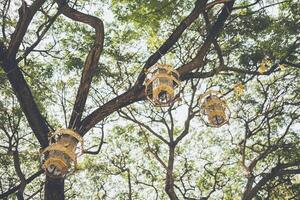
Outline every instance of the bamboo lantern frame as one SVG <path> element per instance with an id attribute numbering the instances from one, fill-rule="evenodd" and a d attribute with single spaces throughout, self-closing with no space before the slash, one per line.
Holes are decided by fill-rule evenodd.
<path id="1" fill-rule="evenodd" d="M 226 101 L 221 99 L 222 95 L 220 92 L 212 90 L 208 90 L 208 91 L 201 95 L 200 94 L 199 101 L 200 108 L 202 112 L 202 113 L 205 117 L 206 124 L 213 127 L 220 127 L 227 123 L 228 123 L 230 116 L 230 111 L 226 102 Z"/>
<path id="2" fill-rule="evenodd" d="M 147 96 L 148 99 L 156 106 L 160 107 L 164 107 L 169 106 L 176 101 L 178 96 L 177 93 L 176 89 L 179 88 L 180 83 L 179 78 L 179 74 L 171 65 L 163 64 L 157 64 L 149 68 L 145 82 L 145 92 Z"/>
<path id="3" fill-rule="evenodd" d="M 53 133 L 49 138 L 49 146 L 42 151 L 41 159 L 42 161 L 42 167 L 45 171 L 47 175 L 53 178 L 64 178 L 68 172 L 73 166 L 74 171 L 77 163 L 77 157 L 82 154 L 83 150 L 83 140 L 81 136 L 76 132 L 70 129 L 59 129 Z"/>

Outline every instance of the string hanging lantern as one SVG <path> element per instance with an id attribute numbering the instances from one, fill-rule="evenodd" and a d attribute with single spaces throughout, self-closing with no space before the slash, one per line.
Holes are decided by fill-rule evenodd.
<path id="1" fill-rule="evenodd" d="M 180 84 L 179 78 L 179 74 L 171 65 L 163 64 L 156 64 L 148 69 L 146 78 L 145 83 L 145 91 L 148 99 L 156 106 L 167 106 L 171 105 L 174 101 L 176 101 L 178 95 L 176 90 Z"/>
<path id="2" fill-rule="evenodd" d="M 230 117 L 230 112 L 226 102 L 225 101 L 221 99 L 222 95 L 220 92 L 212 90 L 208 90 L 208 91 L 201 95 L 200 94 L 199 103 L 200 107 L 207 123 L 209 125 L 213 127 L 220 127 L 225 124 L 229 122 L 228 121 Z"/>
<path id="3" fill-rule="evenodd" d="M 73 170 L 75 170 L 77 162 L 77 157 L 82 154 L 83 148 L 83 140 L 81 136 L 76 132 L 70 129 L 59 129 L 53 133 L 49 138 L 49 146 L 43 150 L 41 157 L 42 167 L 45 171 L 47 175 L 53 178 L 64 178 L 70 169 L 73 167 Z"/>

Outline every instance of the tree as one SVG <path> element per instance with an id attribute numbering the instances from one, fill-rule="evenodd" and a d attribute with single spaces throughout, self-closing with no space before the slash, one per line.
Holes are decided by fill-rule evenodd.
<path id="1" fill-rule="evenodd" d="M 56 0 L 52 1 L 35 0 L 31 2 L 23 1 L 2 0 L 1 11 L 0 70 L 0 139 L 0 167 L 0 198 L 35 199 L 219 199 L 297 199 L 300 195 L 299 96 L 300 2 L 295 0 L 277 1 L 249 1 L 237 2 L 233 0 L 161 1 L 105 1 L 101 2 Z M 44 176 L 41 169 L 39 151 L 48 146 L 48 133 L 62 127 L 73 129 L 85 138 L 86 154 L 80 158 L 77 172 L 64 179 L 54 179 Z M 182 86 L 180 90 L 181 101 L 166 108 L 156 108 L 147 101 L 144 82 L 147 70 L 159 61 L 173 64 L 179 73 Z M 211 88 L 217 87 L 222 90 L 223 97 L 228 103 L 231 113 L 230 123 L 219 128 L 209 127 L 202 116 L 198 96 Z"/>

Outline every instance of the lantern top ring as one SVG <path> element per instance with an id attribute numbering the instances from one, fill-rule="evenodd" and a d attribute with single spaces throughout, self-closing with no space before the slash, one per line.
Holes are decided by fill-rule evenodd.
<path id="1" fill-rule="evenodd" d="M 217 96 L 220 100 L 223 95 L 222 93 L 216 90 L 208 90 L 203 94 L 199 95 L 198 101 L 201 105 L 201 101 L 202 103 L 207 97 L 212 96 Z M 222 100 L 221 100 L 226 107 L 227 107 L 227 105 L 226 101 Z"/>
<path id="2" fill-rule="evenodd" d="M 180 75 L 177 70 L 174 69 L 174 67 L 168 64 L 158 64 L 158 63 L 154 65 L 149 68 L 146 72 L 148 73 L 152 73 L 159 69 L 167 70 L 166 71 L 166 73 L 169 74 L 172 72 L 176 74 L 179 78 Z"/>
<path id="3" fill-rule="evenodd" d="M 74 138 L 79 142 L 82 144 L 83 144 L 83 139 L 81 135 L 77 132 L 71 129 L 70 129 L 61 128 L 57 130 L 50 135 L 49 139 L 50 139 L 56 136 L 57 135 L 66 135 L 70 136 Z"/>

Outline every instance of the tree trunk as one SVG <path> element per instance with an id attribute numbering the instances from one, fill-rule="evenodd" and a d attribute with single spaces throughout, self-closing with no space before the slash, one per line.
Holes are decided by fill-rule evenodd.
<path id="1" fill-rule="evenodd" d="M 46 178 L 45 189 L 45 195 L 44 199 L 47 200 L 64 200 L 64 179 L 53 179 L 47 176 Z"/>

